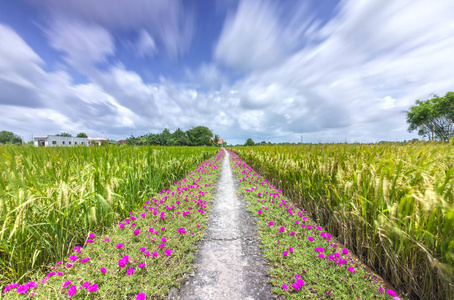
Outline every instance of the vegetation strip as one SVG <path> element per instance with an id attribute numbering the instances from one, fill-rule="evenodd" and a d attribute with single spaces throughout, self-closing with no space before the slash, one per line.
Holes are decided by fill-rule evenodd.
<path id="1" fill-rule="evenodd" d="M 89 232 L 100 234 L 133 211 L 139 209 L 145 200 L 158 194 L 161 190 L 170 188 L 171 184 L 217 153 L 220 149 L 213 147 L 89 147 L 51 148 L 13 147 L 0 147 L 0 286 L 13 282 L 23 282 L 29 279 L 27 272 L 47 264 L 61 260 L 69 254 L 73 247 L 82 245 Z"/>
<path id="2" fill-rule="evenodd" d="M 238 147 L 233 148 L 241 157 L 259 173 L 284 190 L 285 195 L 290 197 L 302 207 L 332 234 L 362 259 L 369 266 L 400 291 L 404 291 L 411 299 L 451 299 L 454 292 L 454 178 L 454 149 L 453 145 L 433 143 L 397 144 L 372 145 L 350 144 L 329 144 L 317 145 Z"/>
<path id="3" fill-rule="evenodd" d="M 183 274 L 190 270 L 193 257 L 191 252 L 196 250 L 194 243 L 203 238 L 206 225 L 206 212 L 210 207 L 210 201 L 213 197 L 214 182 L 219 172 L 224 151 L 221 151 L 212 158 L 203 163 L 174 185 L 171 189 L 164 191 L 154 198 L 145 201 L 141 210 L 130 212 L 130 217 L 122 221 L 111 231 L 104 235 L 89 234 L 83 247 L 74 247 L 71 254 L 63 260 L 56 263 L 51 272 L 44 274 L 37 272 L 31 275 L 32 280 L 25 284 L 10 284 L 3 289 L 3 296 L 7 299 L 20 299 L 32 296 L 39 299 L 132 299 L 164 298 L 172 286 L 178 286 Z"/>
<path id="4" fill-rule="evenodd" d="M 282 190 L 277 189 L 257 173 L 235 153 L 230 152 L 234 171 L 240 183 L 239 191 L 243 193 L 249 209 L 259 220 L 259 232 L 262 242 L 264 255 L 270 262 L 272 266 L 270 272 L 272 284 L 276 287 L 273 291 L 278 294 L 282 294 L 291 299 L 372 299 L 377 298 L 400 299 L 393 290 L 384 290 L 377 277 L 366 272 L 361 262 L 354 260 L 349 254 L 349 250 L 345 248 L 341 249 L 325 231 L 308 217 L 307 213 L 299 208 L 287 198 L 282 195 Z"/>

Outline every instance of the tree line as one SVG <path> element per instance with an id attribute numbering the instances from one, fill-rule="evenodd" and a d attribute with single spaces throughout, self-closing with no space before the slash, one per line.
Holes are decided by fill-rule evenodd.
<path id="1" fill-rule="evenodd" d="M 206 146 L 215 145 L 217 146 L 220 139 L 217 134 L 213 135 L 212 131 L 208 128 L 204 126 L 197 126 L 185 131 L 180 128 L 178 128 L 173 132 L 166 128 L 160 133 L 155 134 L 151 133 L 144 135 L 136 137 L 132 136 L 126 140 L 127 145 L 150 145 L 173 146 Z M 225 141 L 223 144 L 226 145 Z"/>

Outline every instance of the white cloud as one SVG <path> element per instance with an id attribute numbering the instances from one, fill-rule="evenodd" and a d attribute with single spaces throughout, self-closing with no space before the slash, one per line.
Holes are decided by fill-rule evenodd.
<path id="1" fill-rule="evenodd" d="M 305 6 L 299 5 L 296 10 L 288 11 L 285 18 L 280 17 L 278 13 L 280 9 L 278 2 L 268 1 L 243 0 L 239 3 L 237 11 L 233 14 L 228 15 L 225 21 L 221 35 L 215 49 L 214 55 L 217 60 L 234 69 L 239 70 L 264 69 L 282 61 L 299 44 L 299 39 L 306 29 L 311 23 L 313 18 L 307 14 Z"/>
<path id="2" fill-rule="evenodd" d="M 65 60 L 74 68 L 82 72 L 92 69 L 94 64 L 106 62 L 108 56 L 113 55 L 115 51 L 115 47 L 113 39 L 109 32 L 100 26 L 94 24 L 90 24 L 74 20 L 58 19 L 52 23 L 51 27 L 45 31 L 50 41 L 51 46 L 65 54 Z"/>
<path id="3" fill-rule="evenodd" d="M 190 44 L 192 39 L 194 28 L 194 13 L 190 10 L 183 10 L 183 5 L 181 0 L 170 0 L 166 1 L 158 0 L 137 0 L 133 1 L 113 0 L 99 0 L 95 1 L 89 0 L 67 1 L 51 0 L 36 1 L 31 2 L 37 6 L 46 10 L 48 14 L 47 18 L 53 19 L 55 18 L 72 19 L 77 20 L 83 23 L 95 24 L 102 27 L 111 32 L 122 32 L 135 31 L 141 28 L 146 30 L 152 36 L 163 44 L 165 50 L 169 57 L 174 57 L 188 50 Z"/>
<path id="4" fill-rule="evenodd" d="M 142 29 L 139 34 L 139 36 L 136 44 L 137 54 L 142 57 L 144 56 L 148 56 L 152 57 L 157 51 L 157 47 L 154 40 L 146 30 Z"/>

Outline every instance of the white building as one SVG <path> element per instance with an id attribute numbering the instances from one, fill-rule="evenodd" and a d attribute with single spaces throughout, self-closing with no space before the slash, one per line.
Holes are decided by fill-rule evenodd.
<path id="1" fill-rule="evenodd" d="M 99 145 L 101 145 L 104 141 L 108 142 L 109 140 L 105 138 L 97 137 L 96 138 L 88 137 L 87 139 L 91 144 L 95 143 Z"/>
<path id="2" fill-rule="evenodd" d="M 88 146 L 89 144 L 88 139 L 86 138 L 72 137 L 68 137 L 52 135 L 48 135 L 46 136 L 35 136 L 33 137 L 34 141 L 34 146 L 37 147 L 44 147 L 65 146 Z"/>

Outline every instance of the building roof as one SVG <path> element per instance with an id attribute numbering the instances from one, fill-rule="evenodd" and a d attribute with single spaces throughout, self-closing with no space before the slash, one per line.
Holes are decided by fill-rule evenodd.
<path id="1" fill-rule="evenodd" d="M 221 138 L 218 139 L 218 144 L 223 144 L 223 139 Z M 210 139 L 211 142 L 215 142 L 214 141 L 213 137 L 212 139 Z"/>
<path id="2" fill-rule="evenodd" d="M 108 139 L 99 137 L 94 138 L 90 137 L 86 138 L 90 141 L 108 141 Z"/>

